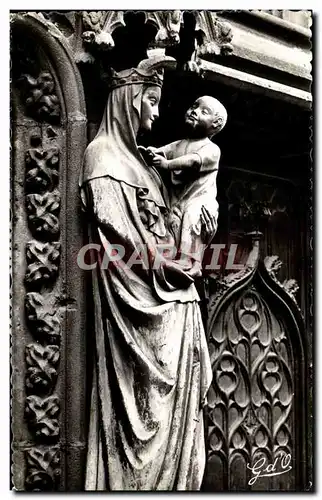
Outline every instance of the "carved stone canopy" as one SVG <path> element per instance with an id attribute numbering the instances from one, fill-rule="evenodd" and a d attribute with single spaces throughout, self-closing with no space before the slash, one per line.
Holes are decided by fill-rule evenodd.
<path id="1" fill-rule="evenodd" d="M 198 65 L 198 58 L 203 57 L 208 58 L 214 55 L 228 55 L 233 52 L 231 27 L 227 23 L 220 20 L 215 13 L 208 11 L 182 11 L 178 10 L 162 11 L 119 11 L 84 11 L 76 12 L 50 11 L 44 14 L 48 20 L 54 23 L 65 35 L 73 48 L 76 62 L 81 63 L 97 63 L 106 69 L 110 66 L 119 71 L 137 65 L 139 61 L 147 57 L 150 50 L 163 49 L 169 55 L 174 56 L 177 60 L 179 67 L 196 70 Z M 195 64 L 188 64 L 191 60 Z"/>

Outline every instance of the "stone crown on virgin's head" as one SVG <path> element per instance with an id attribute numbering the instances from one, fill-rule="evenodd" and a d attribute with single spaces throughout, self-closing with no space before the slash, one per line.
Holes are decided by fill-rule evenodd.
<path id="1" fill-rule="evenodd" d="M 161 87 L 163 83 L 164 68 L 176 68 L 176 60 L 170 56 L 160 55 L 156 55 L 150 58 L 142 60 L 136 68 L 131 68 L 117 72 L 111 68 L 111 75 L 109 81 L 109 88 L 112 89 L 126 85 L 135 84 L 143 84 L 156 85 Z"/>

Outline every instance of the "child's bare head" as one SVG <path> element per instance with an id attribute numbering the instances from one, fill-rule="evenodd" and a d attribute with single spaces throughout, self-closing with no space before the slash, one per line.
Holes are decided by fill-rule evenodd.
<path id="1" fill-rule="evenodd" d="M 216 98 L 209 96 L 204 96 L 198 98 L 194 103 L 187 111 L 185 117 L 185 122 L 194 133 L 194 135 L 211 137 L 222 130 L 226 123 L 227 119 L 227 112 L 224 106 Z"/>

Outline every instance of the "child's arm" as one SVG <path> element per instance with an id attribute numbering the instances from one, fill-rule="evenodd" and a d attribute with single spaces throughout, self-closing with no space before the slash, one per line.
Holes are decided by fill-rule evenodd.
<path id="1" fill-rule="evenodd" d="M 162 168 L 170 170 L 182 170 L 188 168 L 197 168 L 201 166 L 201 159 L 198 153 L 190 153 L 174 159 L 169 160 L 160 155 L 154 153 L 152 160 L 152 165 L 155 167 Z"/>
<path id="2" fill-rule="evenodd" d="M 157 148 L 152 146 L 148 146 L 146 149 L 149 154 L 150 154 L 151 160 L 155 154 L 164 156 L 168 160 L 172 159 L 173 153 L 176 149 L 180 141 L 174 141 L 174 142 L 161 146 Z"/>
<path id="3" fill-rule="evenodd" d="M 145 149 L 148 151 L 154 154 L 157 154 L 164 153 L 163 149 L 162 147 L 158 148 L 151 146 L 149 146 Z"/>

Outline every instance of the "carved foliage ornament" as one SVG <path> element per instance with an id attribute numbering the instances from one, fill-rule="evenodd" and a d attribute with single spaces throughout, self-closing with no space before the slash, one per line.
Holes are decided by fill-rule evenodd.
<path id="1" fill-rule="evenodd" d="M 197 45 L 196 52 L 196 56 L 201 58 L 205 56 L 214 55 L 221 55 L 226 56 L 232 54 L 233 50 L 232 40 L 233 38 L 233 34 L 231 26 L 217 17 L 215 13 L 211 12 L 199 12 L 197 11 L 195 15 L 196 19 L 196 30 L 200 41 Z"/>
<path id="2" fill-rule="evenodd" d="M 26 153 L 25 159 L 26 167 L 26 176 L 25 180 L 26 184 L 26 190 L 30 193 L 42 193 L 46 191 L 51 191 L 58 183 L 59 152 L 58 146 L 54 145 L 51 147 L 46 148 L 40 147 L 29 149 Z"/>
<path id="3" fill-rule="evenodd" d="M 60 473 L 60 451 L 58 447 L 53 447 L 49 448 L 33 448 L 27 452 L 27 465 L 28 471 L 25 484 L 26 484 L 26 489 L 30 491 L 51 491 L 56 489 Z"/>
<path id="4" fill-rule="evenodd" d="M 60 259 L 59 224 L 60 196 L 58 188 L 59 149 L 55 139 L 59 133 L 51 126 L 47 126 L 46 135 L 35 134 L 31 138 L 31 148 L 25 153 L 25 203 L 29 230 L 35 238 L 26 244 L 26 255 L 27 267 L 25 275 L 25 286 L 29 290 L 25 297 L 25 308 L 28 326 L 32 334 L 41 343 L 31 343 L 26 346 L 26 388 L 25 415 L 28 425 L 40 447 L 26 451 L 27 471 L 25 483 L 26 489 L 46 491 L 56 489 L 60 472 L 58 446 L 50 447 L 49 444 L 58 440 L 60 432 L 58 416 L 60 411 L 59 398 L 54 392 L 58 374 L 60 333 L 60 319 L 55 307 L 55 298 L 52 293 L 58 273 Z M 53 124 L 60 122 L 60 108 L 58 99 L 55 93 L 53 77 L 47 72 L 41 72 L 37 79 L 25 74 L 20 80 L 24 85 L 26 96 L 26 112 L 37 121 L 46 121 Z"/>
<path id="5" fill-rule="evenodd" d="M 193 57 L 184 61 L 184 68 L 199 72 L 200 69 L 198 65 L 202 57 L 208 58 L 212 55 L 230 55 L 233 51 L 232 39 L 233 35 L 231 27 L 227 22 L 220 19 L 214 12 L 206 11 L 187 11 L 186 14 L 192 14 L 195 20 L 196 29 L 189 39 L 180 41 L 180 31 L 185 25 L 184 15 L 186 11 L 174 10 L 164 10 L 130 11 L 113 10 L 109 11 L 84 11 L 76 13 L 72 11 L 49 11 L 39 15 L 48 21 L 48 25 L 51 20 L 67 39 L 74 53 L 76 62 L 89 63 L 97 62 L 101 65 L 100 53 L 110 51 L 115 48 L 115 42 L 113 38 L 114 30 L 127 27 L 126 13 L 144 15 L 145 24 L 153 25 L 157 31 L 153 40 L 145 43 L 147 52 L 151 49 L 163 49 L 181 44 L 185 45 L 192 46 Z M 24 79 L 31 79 L 30 83 L 33 88 L 43 87 L 43 82 L 24 74 Z M 142 34 L 142 25 L 138 22 L 138 39 Z M 182 46 L 180 51 L 187 52 L 187 47 Z M 41 78 L 47 80 L 47 75 L 40 74 Z M 132 43 L 136 44 L 135 36 Z M 31 95 L 32 102 L 35 98 Z M 101 58 L 105 60 L 105 55 Z"/>
<path id="6" fill-rule="evenodd" d="M 83 47 L 83 51 L 77 52 L 75 56 L 77 62 L 93 63 L 97 55 L 100 51 L 105 52 L 111 50 L 115 47 L 115 43 L 113 39 L 113 33 L 117 28 L 126 28 L 126 23 L 124 17 L 125 11 L 82 11 L 83 31 L 82 35 Z M 155 26 L 158 30 L 156 37 L 152 44 L 153 47 L 163 47 L 179 42 L 178 34 L 180 29 L 180 22 L 181 16 L 178 22 L 178 11 L 148 11 L 144 12 L 145 18 L 145 22 L 149 22 Z"/>
<path id="7" fill-rule="evenodd" d="M 55 84 L 52 76 L 48 71 L 44 71 L 39 74 L 38 78 L 35 78 L 30 75 L 25 74 L 20 77 L 19 82 L 22 86 L 25 99 L 26 113 L 38 121 L 46 121 L 49 123 L 57 124 L 60 120 L 60 106 L 58 98 L 54 91 Z"/>
<path id="8" fill-rule="evenodd" d="M 180 30 L 183 20 L 183 15 L 182 11 L 178 10 L 171 11 L 149 11 L 145 12 L 146 22 L 155 25 L 158 29 L 155 39 L 151 43 L 151 48 L 165 48 L 165 47 L 179 44 L 180 40 Z"/>
<path id="9" fill-rule="evenodd" d="M 29 391 L 37 393 L 45 393 L 46 394 L 51 392 L 55 385 L 57 377 L 57 368 L 59 360 L 59 347 L 56 345 L 49 345 L 45 347 L 39 344 L 29 344 L 26 348 L 26 360 L 27 366 L 26 385 Z"/>
<path id="10" fill-rule="evenodd" d="M 34 428 L 36 437 L 49 438 L 54 438 L 59 436 L 59 424 L 57 418 L 60 410 L 58 397 L 54 395 L 44 398 L 34 395 L 26 397 L 26 415 L 32 428 Z"/>
<path id="11" fill-rule="evenodd" d="M 25 280 L 26 284 L 31 287 L 40 287 L 46 282 L 53 281 L 57 276 L 59 267 L 60 253 L 60 242 L 45 243 L 34 240 L 27 243 L 26 248 L 26 256 L 28 265 Z"/>
<path id="12" fill-rule="evenodd" d="M 280 269 L 282 265 L 282 263 L 278 256 L 267 256 L 264 260 L 265 266 L 271 277 L 284 289 L 297 305 L 296 299 L 295 295 L 299 288 L 298 284 L 295 279 L 290 279 L 286 280 L 282 283 L 279 281 L 277 276 Z"/>
<path id="13" fill-rule="evenodd" d="M 84 43 L 90 46 L 95 44 L 98 49 L 107 50 L 112 49 L 115 45 L 112 36 L 115 29 L 126 26 L 124 18 L 125 11 L 112 11 L 108 12 L 98 11 L 83 11 L 82 15 L 84 32 L 82 36 Z M 144 12 L 145 16 L 145 22 L 153 24 L 158 30 L 154 40 L 150 45 L 154 48 L 158 47 L 162 48 L 173 45 L 178 44 L 180 40 L 179 33 L 182 21 L 182 12 L 178 10 L 172 11 L 148 11 Z M 93 61 L 89 57 L 88 62 Z"/>
<path id="14" fill-rule="evenodd" d="M 27 318 L 30 328 L 33 332 L 35 337 L 37 337 L 41 342 L 51 344 L 60 344 L 60 339 L 61 327 L 59 319 L 56 312 L 54 310 L 52 305 L 47 297 L 46 298 L 39 293 L 33 292 L 26 293 L 25 301 L 25 305 Z"/>
<path id="15" fill-rule="evenodd" d="M 94 51 L 107 51 L 113 49 L 115 45 L 112 35 L 113 31 L 116 27 L 125 26 L 122 11 L 112 11 L 108 12 L 100 11 L 82 11 L 83 31 L 82 36 L 83 50 L 77 52 L 75 56 L 76 62 L 91 63 L 95 61 L 95 56 L 91 53 L 94 48 Z"/>
<path id="16" fill-rule="evenodd" d="M 59 234 L 59 222 L 58 215 L 60 208 L 60 196 L 58 192 L 47 193 L 43 194 L 31 194 L 26 196 L 26 203 L 29 226 L 34 236 L 40 239 L 55 239 Z"/>
<path id="17" fill-rule="evenodd" d="M 99 32 L 103 28 L 105 21 L 109 14 L 108 12 L 100 11 L 83 11 L 82 14 L 83 23 L 84 27 L 85 30 Z"/>

